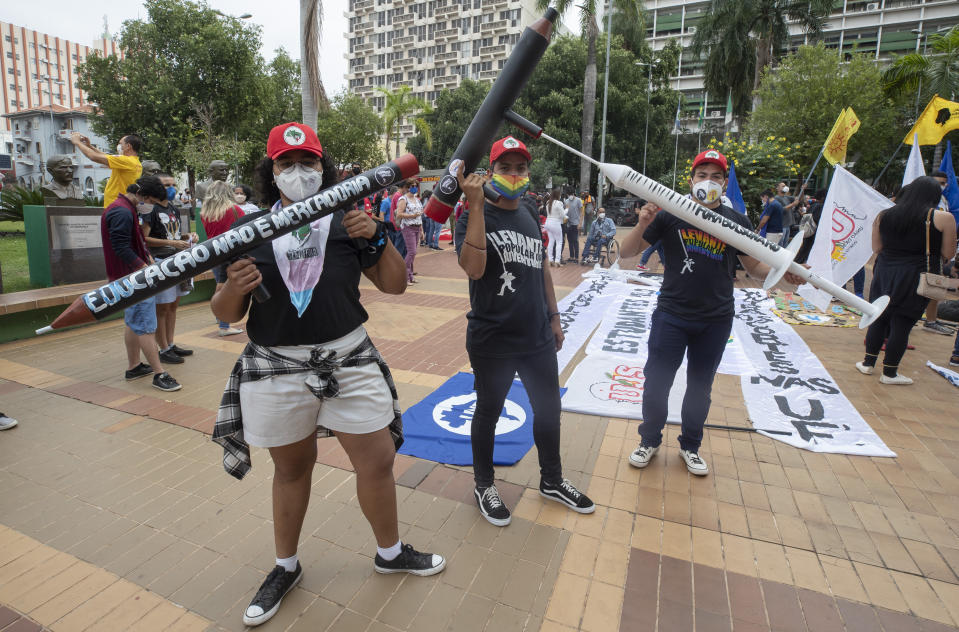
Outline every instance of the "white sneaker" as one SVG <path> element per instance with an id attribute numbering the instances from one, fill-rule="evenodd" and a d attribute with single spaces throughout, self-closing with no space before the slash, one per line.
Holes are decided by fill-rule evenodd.
<path id="1" fill-rule="evenodd" d="M 223 328 L 219 329 L 218 334 L 220 337 L 234 335 L 238 334 L 243 333 L 243 330 L 236 328 L 230 327 L 228 328 Z"/>
<path id="2" fill-rule="evenodd" d="M 708 467 L 703 459 L 699 456 L 697 452 L 682 450 L 678 451 L 685 462 L 689 472 L 697 476 L 704 476 L 708 474 Z"/>
<path id="3" fill-rule="evenodd" d="M 872 375 L 874 371 L 874 366 L 865 366 L 862 362 L 858 362 L 854 365 L 860 373 L 867 375 Z"/>
<path id="4" fill-rule="evenodd" d="M 9 429 L 14 427 L 18 424 L 17 420 L 7 416 L 3 413 L 0 413 L 0 431 Z"/>
<path id="5" fill-rule="evenodd" d="M 894 377 L 888 377 L 884 375 L 880 376 L 879 382 L 883 384 L 896 385 L 909 385 L 914 383 L 914 380 L 908 377 L 898 374 Z"/>
<path id="6" fill-rule="evenodd" d="M 658 446 L 654 447 L 640 445 L 636 450 L 631 453 L 628 459 L 630 465 L 639 468 L 644 468 L 648 465 L 652 458 L 657 452 L 659 448 Z"/>

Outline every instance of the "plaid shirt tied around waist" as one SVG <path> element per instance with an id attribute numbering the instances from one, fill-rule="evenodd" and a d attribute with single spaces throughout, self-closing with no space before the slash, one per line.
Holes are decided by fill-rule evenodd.
<path id="1" fill-rule="evenodd" d="M 368 336 L 358 346 L 341 358 L 337 358 L 335 352 L 318 346 L 312 349 L 310 359 L 304 362 L 283 356 L 252 342 L 248 343 L 232 370 L 223 394 L 212 436 L 212 440 L 224 448 L 223 465 L 226 472 L 240 480 L 252 467 L 250 447 L 244 440 L 239 390 L 242 383 L 264 379 L 276 375 L 307 373 L 304 382 L 307 388 L 319 399 L 335 398 L 339 393 L 339 386 L 335 375 L 338 368 L 360 366 L 375 362 L 379 367 L 391 393 L 394 418 L 388 426 L 396 448 L 400 447 L 403 442 L 401 411 L 394 382 L 386 363 Z M 322 426 L 317 426 L 317 437 L 332 437 L 333 432 Z"/>

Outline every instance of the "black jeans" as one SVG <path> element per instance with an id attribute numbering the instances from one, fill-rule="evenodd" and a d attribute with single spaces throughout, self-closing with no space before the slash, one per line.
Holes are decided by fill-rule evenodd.
<path id="1" fill-rule="evenodd" d="M 668 410 L 668 397 L 675 375 L 688 351 L 687 384 L 681 412 L 682 430 L 679 440 L 682 449 L 697 452 L 702 442 L 703 429 L 711 402 L 711 387 L 728 340 L 732 324 L 732 318 L 716 321 L 689 321 L 658 309 L 653 313 L 648 348 L 648 358 L 644 369 L 645 379 L 643 402 L 643 423 L 638 427 L 642 445 L 657 447 L 662 443 L 662 432 L 666 422 Z"/>
<path id="2" fill-rule="evenodd" d="M 565 227 L 565 234 L 568 242 L 569 254 L 569 258 L 579 260 L 579 225 L 573 225 L 568 223 Z"/>
<path id="3" fill-rule="evenodd" d="M 895 377 L 898 373 L 898 366 L 907 348 L 909 335 L 918 318 L 910 318 L 894 313 L 887 309 L 867 329 L 865 342 L 866 352 L 863 364 L 867 366 L 875 366 L 878 355 L 885 339 L 886 348 L 883 363 L 883 373 L 888 377 Z"/>
<path id="4" fill-rule="evenodd" d="M 558 383 L 558 369 L 556 351 L 551 347 L 544 351 L 515 358 L 491 358 L 469 354 L 474 374 L 474 385 L 477 401 L 471 427 L 471 438 L 475 484 L 480 487 L 492 486 L 494 479 L 493 454 L 496 426 L 515 374 L 518 373 L 527 393 L 533 413 L 533 435 L 539 458 L 541 477 L 548 482 L 556 483 L 562 481 L 562 468 L 560 454 L 560 423 L 561 401 Z"/>

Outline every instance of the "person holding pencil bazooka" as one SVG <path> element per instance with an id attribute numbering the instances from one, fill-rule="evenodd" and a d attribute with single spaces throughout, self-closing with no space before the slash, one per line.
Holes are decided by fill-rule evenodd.
<path id="1" fill-rule="evenodd" d="M 383 224 L 351 206 L 349 210 L 338 210 L 274 240 L 260 244 L 227 268 L 227 281 L 210 303 L 218 320 L 238 322 L 246 316 L 250 342 L 234 366 L 222 399 L 212 439 L 225 447 L 224 464 L 233 475 L 241 477 L 250 468 L 249 444 L 269 449 L 274 464 L 273 507 L 276 564 L 244 612 L 243 623 L 257 626 L 275 615 L 285 595 L 298 583 L 304 572 L 297 559 L 297 545 L 310 497 L 311 477 L 317 454 L 316 434 L 335 435 L 355 468 L 358 500 L 376 538 L 375 571 L 431 575 L 444 570 L 444 557 L 417 551 L 399 539 L 397 503 L 392 467 L 395 451 L 402 438 L 400 409 L 389 369 L 362 326 L 368 317 L 358 298 L 361 273 L 381 291 L 397 295 L 406 291 L 406 264 L 387 237 Z M 260 199 L 273 205 L 272 212 L 306 199 L 336 184 L 336 169 L 313 130 L 304 124 L 286 123 L 272 128 L 267 145 L 267 157 L 255 168 Z M 267 302 L 252 302 L 249 294 L 262 283 L 272 296 Z M 269 212 L 265 211 L 241 217 L 234 226 L 244 226 Z"/>
<path id="2" fill-rule="evenodd" d="M 687 386 L 682 408 L 682 430 L 679 437 L 680 455 L 690 473 L 699 476 L 708 475 L 708 466 L 698 453 L 711 400 L 710 394 L 714 377 L 727 343 L 734 315 L 733 278 L 737 257 L 752 278 L 766 279 L 770 266 L 744 254 L 732 246 L 676 216 L 646 204 L 638 213 L 638 223 L 621 243 L 620 252 L 623 258 L 635 257 L 650 244 L 663 243 L 665 273 L 657 307 L 652 316 L 643 405 L 643 423 L 638 427 L 642 442 L 629 457 L 629 464 L 639 468 L 646 467 L 660 447 L 667 414 L 668 396 L 676 373 L 688 353 Z M 729 172 L 726 157 L 718 151 L 708 150 L 696 156 L 693 162 L 689 183 L 693 199 L 699 204 L 747 229 L 753 229 L 749 219 L 721 203 Z M 787 271 L 784 279 L 798 285 L 803 279 Z"/>

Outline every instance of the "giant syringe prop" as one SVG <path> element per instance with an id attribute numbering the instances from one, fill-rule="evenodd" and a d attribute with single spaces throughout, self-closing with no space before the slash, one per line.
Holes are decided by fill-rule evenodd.
<path id="1" fill-rule="evenodd" d="M 681 194 L 650 179 L 627 166 L 610 163 L 601 163 L 544 133 L 541 137 L 593 164 L 614 185 L 652 202 L 669 213 L 710 234 L 746 254 L 768 265 L 770 269 L 762 287 L 767 290 L 775 285 L 788 270 L 812 285 L 828 293 L 861 312 L 860 328 L 868 327 L 883 311 L 889 302 L 889 296 L 881 296 L 870 303 L 829 280 L 813 273 L 792 260 L 802 243 L 802 233 L 798 234 L 786 248 L 767 240 L 751 230 L 712 211 Z"/>

